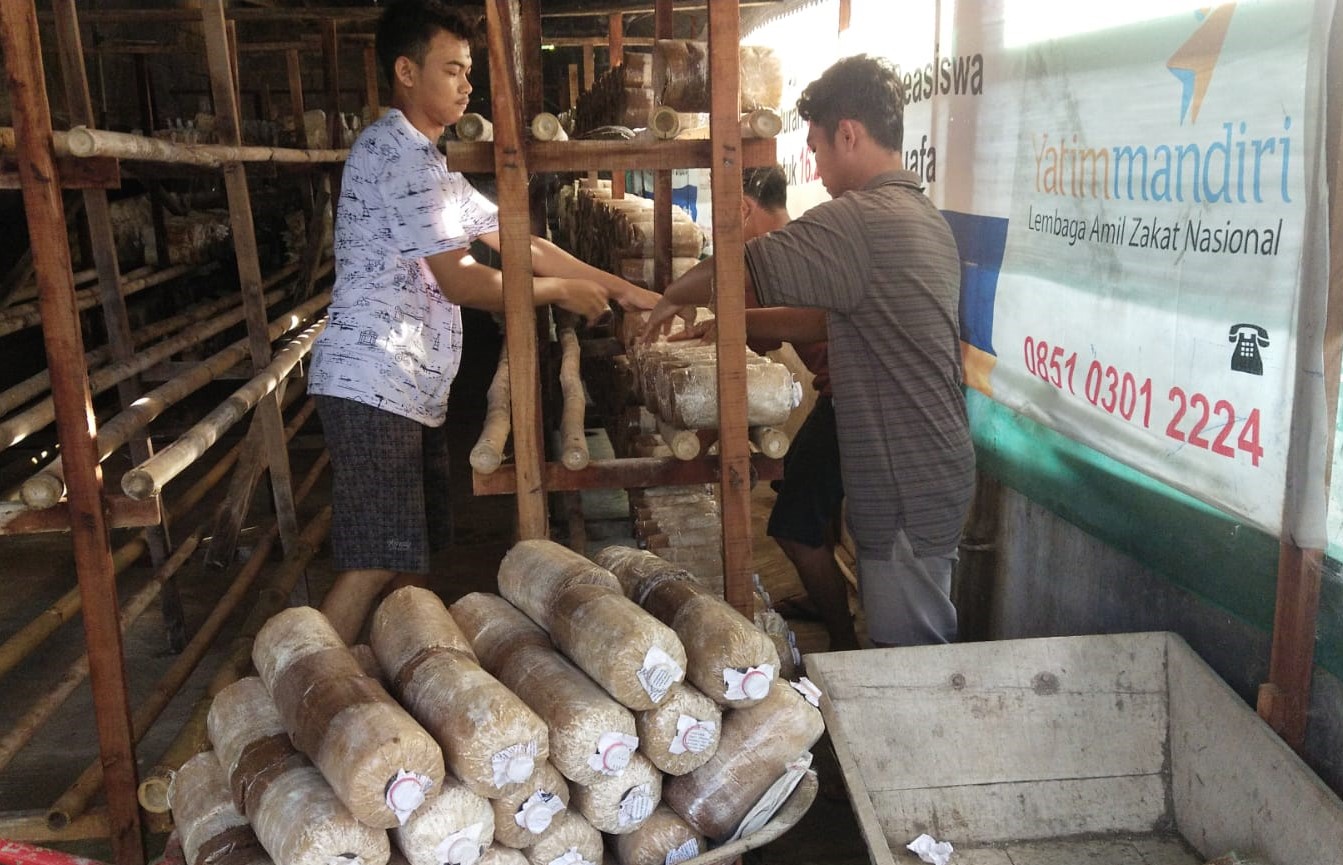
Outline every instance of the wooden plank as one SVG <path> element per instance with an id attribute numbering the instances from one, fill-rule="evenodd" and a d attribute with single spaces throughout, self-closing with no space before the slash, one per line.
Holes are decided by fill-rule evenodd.
<path id="1" fill-rule="evenodd" d="M 260 372 L 271 360 L 268 320 L 246 174 L 243 164 L 234 162 L 225 166 L 224 175 L 241 292 L 246 313 L 249 347 L 254 370 Z M 288 554 L 298 541 L 299 530 L 294 501 L 292 481 L 280 407 L 282 388 L 277 388 L 261 399 L 255 409 L 262 425 L 266 464 L 270 473 L 270 482 L 283 548 Z M 241 144 L 241 124 L 234 88 L 223 0 L 206 0 L 201 9 L 212 90 L 216 104 L 217 134 L 224 143 L 234 146 Z"/>
<path id="2" fill-rule="evenodd" d="M 308 142 L 304 120 L 305 109 L 300 60 L 300 56 L 297 50 L 291 49 L 286 52 L 286 66 L 291 105 L 291 113 L 295 125 L 296 139 L 299 148 L 304 149 L 308 148 Z"/>
<path id="3" fill-rule="evenodd" d="M 101 763 L 106 767 L 109 832 L 115 865 L 143 865 L 146 857 L 135 791 L 138 785 L 114 570 L 95 441 L 96 431 L 78 312 L 75 307 L 73 278 L 59 176 L 53 158 L 52 127 L 34 5 L 30 2 L 0 2 L 0 47 L 3 51 L 23 182 L 23 195 L 44 322 L 44 340 L 56 409 L 57 428 L 68 473 L 68 502 L 78 583 L 85 613 L 82 620 L 90 661 L 90 676 Z"/>
<path id="4" fill-rule="evenodd" d="M 516 9 L 506 0 L 491 0 L 486 5 L 493 106 L 494 138 L 492 143 L 498 192 L 500 249 L 503 268 L 503 288 L 512 411 L 512 428 L 515 454 L 517 525 L 519 539 L 548 538 L 546 494 L 542 471 L 544 441 L 540 434 L 539 392 L 535 306 L 530 255 L 530 223 L 528 203 L 528 165 L 522 139 L 521 105 L 511 71 L 514 65 L 509 34 L 514 31 Z"/>
<path id="5" fill-rule="evenodd" d="M 519 33 L 518 44 L 521 52 L 518 65 L 521 72 L 523 117 L 530 118 L 545 110 L 542 51 L 541 0 L 519 0 Z"/>
<path id="6" fill-rule="evenodd" d="M 117 159 L 104 157 L 83 159 L 64 156 L 55 158 L 63 189 L 118 189 L 121 185 L 120 165 Z M 15 159 L 7 155 L 0 157 L 0 189 L 22 189 L 22 179 Z"/>
<path id="7" fill-rule="evenodd" d="M 652 290 L 662 293 L 672 278 L 672 171 L 662 167 L 654 172 L 654 272 Z M 671 0 L 657 0 L 655 12 L 655 34 L 657 39 L 672 39 L 674 32 L 674 14 Z"/>
<path id="8" fill-rule="evenodd" d="M 327 121 L 328 147 L 339 148 L 341 145 L 340 124 L 339 71 L 339 41 L 336 20 L 325 20 L 321 26 L 323 71 L 325 92 L 324 107 L 327 113 Z"/>
<path id="9" fill-rule="evenodd" d="M 1271 729 L 1246 707 L 1244 701 L 1179 637 L 1169 634 L 1167 658 L 1170 698 L 1170 786 L 1174 811 L 1181 833 L 1193 846 L 1210 857 L 1231 849 L 1254 850 L 1267 862 L 1282 862 L 1297 865 L 1334 865 L 1343 846 L 1343 802 Z"/>
<path id="10" fill-rule="evenodd" d="M 551 491 L 561 491 L 608 488 L 629 489 L 717 482 L 719 467 L 715 459 L 684 461 L 669 457 L 649 457 L 591 461 L 585 469 L 570 471 L 560 463 L 546 463 L 541 467 L 544 488 Z M 517 488 L 516 466 L 507 463 L 490 474 L 474 473 L 473 490 L 476 495 L 512 494 Z M 752 457 L 752 477 L 757 481 L 775 480 L 782 477 L 783 462 L 756 455 Z"/>
<path id="11" fill-rule="evenodd" d="M 712 142 L 708 140 L 586 140 L 562 142 L 528 141 L 524 148 L 529 169 L 538 172 L 579 172 L 600 170 L 704 168 L 713 166 Z M 449 142 L 447 146 L 448 163 L 456 170 L 471 173 L 490 173 L 494 171 L 491 142 Z M 775 139 L 744 139 L 741 148 L 741 160 L 744 167 L 772 164 L 777 161 Z"/>
<path id="12" fill-rule="evenodd" d="M 367 117 L 370 122 L 378 117 L 378 113 L 380 101 L 378 80 L 379 81 L 377 57 L 374 45 L 370 43 L 363 46 L 364 96 L 364 104 L 367 110 Z"/>
<path id="13" fill-rule="evenodd" d="M 70 531 L 72 526 L 68 504 L 63 502 L 46 509 L 28 509 L 16 502 L 2 502 L 0 506 L 0 535 L 12 535 Z M 141 502 L 119 494 L 105 496 L 108 526 L 112 528 L 136 528 L 160 525 L 163 515 L 160 497 L 154 496 Z"/>
<path id="14" fill-rule="evenodd" d="M 886 841 L 892 849 L 899 849 L 924 831 L 938 839 L 971 839 L 978 844 L 995 844 L 1023 838 L 1045 838 L 1107 833 L 1142 833 L 1161 823 L 1166 814 L 1165 778 L 1158 772 L 1144 775 L 1027 781 L 872 792 L 872 800 Z M 894 775 L 900 771 L 894 762 L 889 768 Z M 1102 859 L 1109 865 L 1123 860 Z"/>

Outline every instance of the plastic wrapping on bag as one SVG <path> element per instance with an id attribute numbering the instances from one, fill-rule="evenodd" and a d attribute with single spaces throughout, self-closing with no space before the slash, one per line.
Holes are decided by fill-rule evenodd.
<path id="1" fill-rule="evenodd" d="M 675 865 L 699 855 L 705 850 L 704 836 L 697 832 L 677 814 L 665 805 L 660 805 L 650 817 L 634 830 L 615 839 L 615 852 L 619 865 Z"/>
<path id="2" fill-rule="evenodd" d="M 390 595 L 375 614 L 371 637 L 377 654 L 388 663 L 385 669 L 397 698 L 441 745 L 448 769 L 474 793 L 487 797 L 497 794 L 502 786 L 527 780 L 536 761 L 548 756 L 548 731 L 544 722 L 516 695 L 477 664 L 469 641 L 437 597 L 426 590 L 407 588 Z M 418 648 L 412 635 L 418 635 L 428 644 Z M 392 625 L 398 620 L 405 623 L 404 628 Z"/>
<path id="3" fill-rule="evenodd" d="M 729 837 L 760 798 L 800 755 L 808 751 L 825 730 L 820 712 L 788 684 L 775 681 L 767 699 L 757 705 L 728 712 L 725 716 L 718 750 L 712 759 L 691 774 L 667 779 L 664 785 L 664 801 L 693 827 L 710 838 L 720 840 Z"/>
<path id="4" fill-rule="evenodd" d="M 562 652 L 624 706 L 636 710 L 652 709 L 663 700 L 672 685 L 685 679 L 686 651 L 676 633 L 625 596 L 616 585 L 612 586 L 594 585 L 573 585 L 561 590 L 553 601 L 550 629 L 552 639 Z"/>
<path id="5" fill-rule="evenodd" d="M 780 661 L 774 642 L 753 623 L 676 566 L 647 551 L 610 546 L 598 552 L 593 559 L 615 573 L 632 598 L 658 620 L 671 626 L 680 638 L 687 655 L 687 681 L 723 707 L 740 708 L 756 704 L 766 697 L 779 669 Z"/>
<path id="6" fill-rule="evenodd" d="M 404 825 L 393 829 L 391 834 L 397 846 L 411 865 L 474 865 L 492 841 L 494 833 L 493 811 L 487 800 L 471 792 L 454 778 L 448 777 L 439 793 L 414 813 Z"/>
<path id="7" fill-rule="evenodd" d="M 547 761 L 538 764 L 526 782 L 505 786 L 491 802 L 495 817 L 495 838 L 497 843 L 513 848 L 523 848 L 533 845 L 549 826 L 556 814 L 567 808 L 570 798 L 569 785 L 562 775 Z"/>
<path id="8" fill-rule="evenodd" d="M 296 607 L 278 613 L 259 629 L 251 654 L 295 746 L 313 761 L 339 797 L 359 821 L 380 829 L 399 825 L 422 803 L 428 791 L 441 783 L 444 776 L 443 754 L 436 741 L 373 679 L 364 675 L 342 640 L 320 612 L 308 607 Z"/>
<path id="9" fill-rule="evenodd" d="M 550 762 L 570 781 L 584 783 L 622 771 L 637 743 L 633 714 L 545 641 L 544 646 L 534 640 L 539 631 L 522 613 L 502 599 L 481 594 L 462 599 L 451 608 L 486 669 L 522 699 L 549 727 Z"/>
<path id="10" fill-rule="evenodd" d="M 664 703 L 653 709 L 636 713 L 636 727 L 640 741 L 640 749 L 660 770 L 670 775 L 684 775 L 700 767 L 712 757 L 717 749 L 721 732 L 722 716 L 718 705 L 693 686 L 682 684 L 673 687 Z"/>
<path id="11" fill-rule="evenodd" d="M 471 645 L 438 596 L 428 589 L 406 586 L 388 595 L 375 609 L 370 626 L 370 642 L 384 676 L 393 682 L 406 665 L 414 661 L 418 656 L 436 649 L 448 649 L 460 652 L 475 660 Z"/>
<path id="12" fill-rule="evenodd" d="M 275 861 L 287 865 L 328 865 L 338 857 L 352 856 L 363 865 L 384 865 L 389 854 L 387 833 L 360 823 L 341 802 L 317 768 L 291 744 L 273 701 L 258 677 L 246 677 L 221 690 L 213 700 L 207 719 L 207 727 L 236 805 L 251 823 L 258 840 Z"/>
<path id="13" fill-rule="evenodd" d="M 496 843 L 485 850 L 485 851 L 475 865 L 528 865 L 527 860 L 521 851 L 500 845 Z"/>
<path id="14" fill-rule="evenodd" d="M 518 541 L 506 554 L 500 564 L 498 579 L 501 595 L 547 631 L 555 601 L 561 591 L 571 585 L 586 584 L 604 585 L 619 590 L 619 585 L 614 576 L 582 555 L 554 542 L 543 539 Z"/>
<path id="15" fill-rule="evenodd" d="M 640 753 L 635 753 L 624 771 L 618 776 L 601 778 L 589 784 L 575 786 L 572 791 L 574 808 L 601 832 L 618 835 L 632 831 L 648 819 L 661 800 L 662 776 L 656 766 Z"/>
<path id="16" fill-rule="evenodd" d="M 190 865 L 204 865 L 228 851 L 254 850 L 257 864 L 269 860 L 246 820 L 234 805 L 221 765 L 213 750 L 195 755 L 176 771 L 169 788 L 169 802 L 180 833 L 186 862 Z"/>
<path id="17" fill-rule="evenodd" d="M 602 861 L 603 845 L 601 833 L 587 822 L 585 818 L 573 811 L 565 811 L 558 815 L 549 827 L 533 845 L 522 851 L 531 865 L 599 865 Z"/>

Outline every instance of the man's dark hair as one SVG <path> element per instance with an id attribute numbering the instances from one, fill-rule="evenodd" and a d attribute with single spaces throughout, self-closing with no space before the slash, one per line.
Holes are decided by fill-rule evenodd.
<path id="1" fill-rule="evenodd" d="M 423 65 L 430 41 L 440 29 L 469 42 L 477 37 L 479 22 L 440 0 L 393 0 L 385 9 L 379 21 L 375 41 L 375 51 L 390 88 L 395 86 L 395 63 L 399 57 L 406 56 L 417 64 Z"/>
<path id="2" fill-rule="evenodd" d="M 782 168 L 778 164 L 745 169 L 743 173 L 743 193 L 754 200 L 767 210 L 787 209 L 787 176 Z"/>
<path id="3" fill-rule="evenodd" d="M 805 88 L 797 101 L 797 109 L 801 118 L 825 129 L 832 139 L 841 120 L 860 121 L 878 143 L 894 151 L 901 151 L 903 142 L 903 126 L 904 90 L 893 66 L 887 60 L 860 54 L 839 60 Z"/>

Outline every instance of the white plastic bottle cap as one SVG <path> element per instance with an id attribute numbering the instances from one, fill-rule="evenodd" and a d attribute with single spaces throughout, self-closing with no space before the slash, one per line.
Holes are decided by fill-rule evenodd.
<path id="1" fill-rule="evenodd" d="M 518 753 L 509 758 L 505 767 L 505 775 L 511 783 L 520 783 L 529 779 L 535 767 L 535 761 L 531 755 L 524 753 Z"/>
<path id="2" fill-rule="evenodd" d="M 398 814 L 408 814 L 418 808 L 425 800 L 424 791 L 419 781 L 414 776 L 407 776 L 398 779 L 391 784 L 387 791 L 386 800 L 390 808 Z"/>
<path id="3" fill-rule="evenodd" d="M 532 834 L 539 834 L 548 829 L 552 822 L 554 814 L 551 808 L 544 803 L 534 800 L 530 800 L 522 806 L 522 810 L 520 823 L 525 830 Z"/>
<path id="4" fill-rule="evenodd" d="M 604 768 L 613 773 L 618 773 L 624 770 L 629 764 L 632 754 L 630 747 L 623 742 L 616 742 L 608 747 L 602 754 L 602 763 Z"/>
<path id="5" fill-rule="evenodd" d="M 770 677 L 760 670 L 752 670 L 744 676 L 741 684 L 742 690 L 746 697 L 753 700 L 759 700 L 764 698 L 769 694 L 770 686 Z"/>
<path id="6" fill-rule="evenodd" d="M 451 844 L 447 852 L 446 861 L 447 865 L 473 865 L 480 859 L 480 845 L 466 838 L 459 838 Z"/>

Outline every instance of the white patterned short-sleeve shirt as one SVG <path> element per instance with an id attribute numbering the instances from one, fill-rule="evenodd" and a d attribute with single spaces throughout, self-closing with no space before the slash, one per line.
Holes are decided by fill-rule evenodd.
<path id="1" fill-rule="evenodd" d="M 449 171 L 443 154 L 397 110 L 392 108 L 378 121 L 368 126 L 355 142 L 345 164 L 334 229 L 336 275 L 327 328 L 315 343 L 308 392 L 354 400 L 436 427 L 445 421 L 449 390 L 461 360 L 462 328 L 460 308 L 443 296 L 424 258 L 438 253 L 465 248 L 479 236 L 498 230 L 497 207 L 473 188 L 459 172 Z"/>

